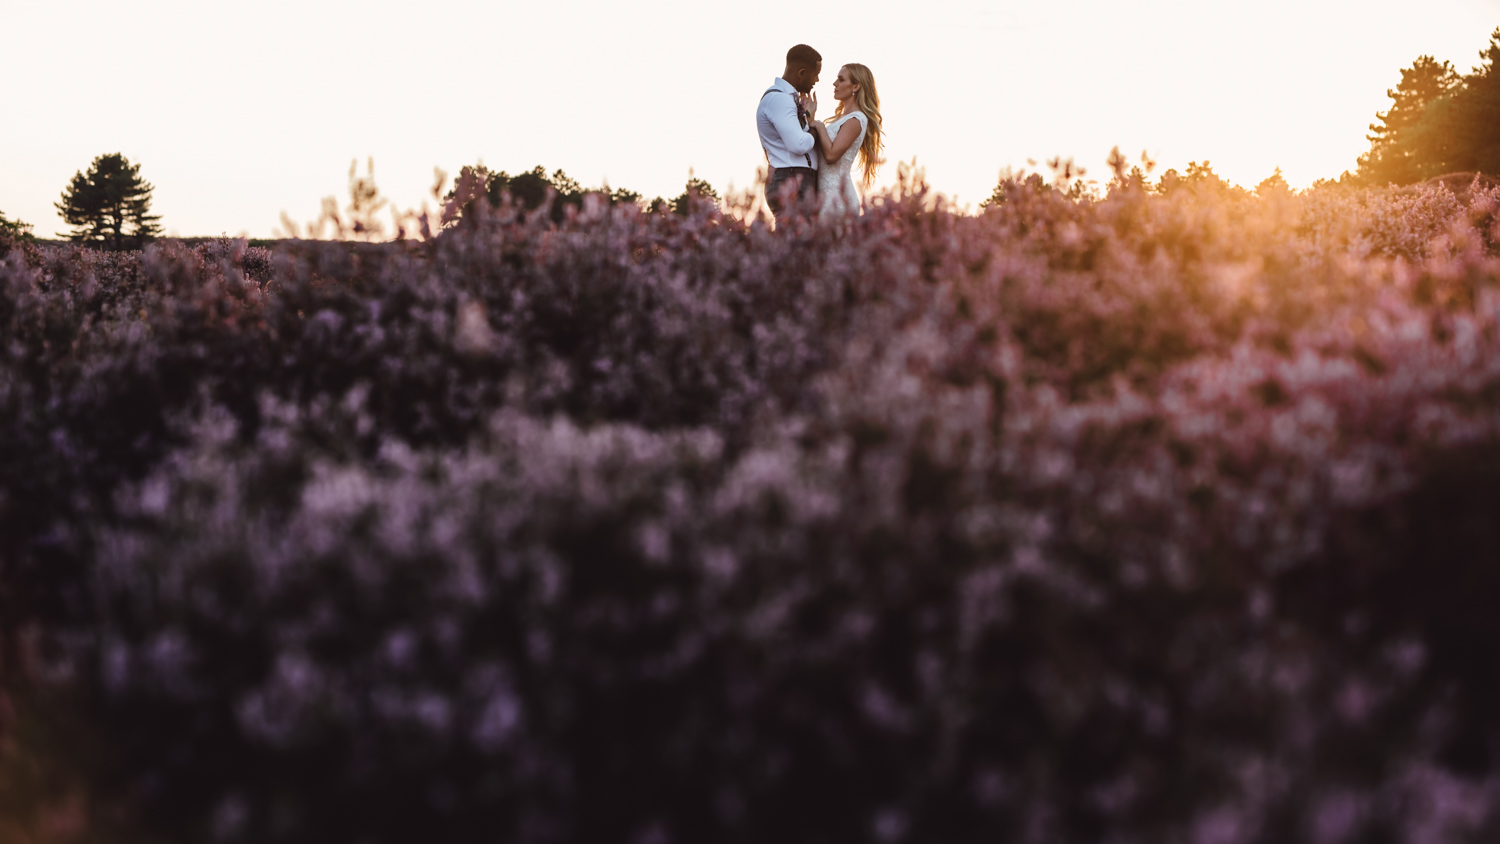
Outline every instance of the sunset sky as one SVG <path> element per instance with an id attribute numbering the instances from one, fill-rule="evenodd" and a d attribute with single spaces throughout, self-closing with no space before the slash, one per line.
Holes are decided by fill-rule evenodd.
<path id="1" fill-rule="evenodd" d="M 1500 20 L 1500 0 L 1338 0 L 1268 0 L 1255 4 L 1207 4 L 1174 0 L 989 3 L 958 0 L 805 4 L 799 19 L 756 5 L 647 0 L 632 2 L 286 2 L 109 2 L 0 0 L 0 212 L 33 224 L 42 238 L 67 230 L 52 206 L 71 176 L 101 153 L 122 152 L 156 185 L 153 209 L 167 234 L 270 236 L 284 211 L 301 222 L 315 218 L 323 196 L 344 198 L 348 164 L 374 156 L 378 184 L 397 205 L 415 208 L 427 197 L 435 166 L 450 172 L 481 160 L 493 170 L 562 169 L 588 187 L 607 182 L 652 196 L 679 194 L 691 169 L 719 189 L 749 187 L 763 161 L 754 130 L 753 109 L 793 43 L 806 41 L 824 54 L 823 110 L 832 110 L 831 82 L 840 63 L 859 60 L 873 69 L 883 102 L 889 159 L 880 183 L 895 177 L 894 161 L 916 159 L 936 189 L 975 206 L 989 194 L 1001 169 L 1068 155 L 1102 179 L 1104 157 L 1115 144 L 1135 157 L 1145 149 L 1165 168 L 1207 158 L 1224 177 L 1252 186 L 1279 166 L 1295 187 L 1351 169 L 1387 90 L 1419 54 L 1431 54 L 1467 73 Z"/>

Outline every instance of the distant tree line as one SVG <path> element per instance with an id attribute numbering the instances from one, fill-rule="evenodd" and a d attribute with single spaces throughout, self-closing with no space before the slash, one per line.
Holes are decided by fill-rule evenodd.
<path id="1" fill-rule="evenodd" d="M 683 193 L 671 200 L 657 197 L 645 202 L 641 193 L 627 189 L 603 187 L 587 189 L 559 168 L 549 175 L 541 165 L 513 176 L 505 171 L 492 172 L 481 164 L 462 168 L 452 188 L 443 199 L 446 205 L 459 201 L 457 220 L 472 212 L 473 204 L 482 196 L 494 207 L 498 207 L 506 196 L 529 211 L 539 208 L 552 196 L 553 202 L 549 214 L 554 221 L 560 222 L 565 218 L 568 207 L 581 208 L 586 195 L 593 194 L 604 198 L 611 206 L 622 203 L 635 203 L 652 212 L 669 212 L 685 216 L 694 198 L 718 200 L 719 195 L 708 182 L 690 176 Z"/>
<path id="2" fill-rule="evenodd" d="M 87 171 L 77 172 L 54 205 L 72 230 L 67 236 L 72 241 L 111 250 L 139 249 L 160 235 L 159 216 L 149 213 L 154 187 L 140 177 L 140 167 L 118 152 L 96 157 Z M 680 195 L 670 200 L 657 197 L 646 202 L 635 190 L 602 188 L 586 189 L 560 169 L 549 174 L 542 166 L 514 175 L 477 166 L 463 168 L 453 187 L 443 199 L 447 206 L 463 195 L 450 222 L 460 221 L 481 196 L 495 207 L 507 196 L 527 210 L 535 210 L 552 198 L 549 214 L 554 221 L 562 222 L 569 207 L 581 208 L 587 194 L 602 196 L 611 205 L 627 202 L 643 206 L 648 211 L 686 215 L 695 199 L 718 200 L 719 194 L 704 180 L 690 177 Z M 375 215 L 388 204 L 375 185 L 372 161 L 367 174 L 361 177 L 352 163 L 349 177 L 350 207 L 341 213 L 334 198 L 325 199 L 322 218 L 307 227 L 309 237 L 316 237 L 331 221 L 336 238 L 379 239 L 385 234 Z M 30 225 L 0 215 L 0 246 L 33 241 Z M 283 214 L 286 236 L 298 237 L 302 229 Z"/>
<path id="3" fill-rule="evenodd" d="M 1449 62 L 1439 62 L 1430 55 L 1419 56 L 1411 67 L 1402 70 L 1400 84 L 1386 92 L 1393 102 L 1388 110 L 1377 114 L 1377 123 L 1369 125 L 1371 149 L 1358 159 L 1356 173 L 1347 175 L 1355 182 L 1374 185 L 1409 184 L 1455 172 L 1477 172 L 1492 175 L 1500 174 L 1500 28 L 1495 30 L 1487 47 L 1480 54 L 1483 63 L 1467 75 L 1459 75 Z"/>
<path id="4" fill-rule="evenodd" d="M 1214 171 L 1209 160 L 1189 162 L 1184 173 L 1174 169 L 1165 170 L 1154 182 L 1150 177 L 1156 165 L 1147 152 L 1142 152 L 1139 164 L 1134 164 L 1116 146 L 1105 161 L 1113 174 L 1104 187 L 1108 191 L 1127 189 L 1166 196 L 1182 190 L 1209 191 L 1223 194 L 1251 192 L 1226 180 Z M 980 204 L 981 210 L 1002 206 L 1019 195 L 1049 194 L 1075 201 L 1099 197 L 1099 184 L 1082 179 L 1087 171 L 1070 160 L 1059 157 L 1046 162 L 1052 173 L 1050 180 L 1038 172 L 1003 171 L 990 196 Z M 1254 195 L 1290 194 L 1292 190 L 1279 168 L 1253 188 Z"/>

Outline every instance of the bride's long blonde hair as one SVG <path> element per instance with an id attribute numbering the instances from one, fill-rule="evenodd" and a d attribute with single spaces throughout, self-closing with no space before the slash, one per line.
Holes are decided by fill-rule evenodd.
<path id="1" fill-rule="evenodd" d="M 872 72 L 864 64 L 850 63 L 841 66 L 849 72 L 850 81 L 859 86 L 852 98 L 857 106 L 867 117 L 867 130 L 860 148 L 860 162 L 863 168 L 862 186 L 867 192 L 874 181 L 875 172 L 885 161 L 880 157 L 884 145 L 878 94 Z M 843 115 L 845 104 L 841 101 L 828 123 Z"/>

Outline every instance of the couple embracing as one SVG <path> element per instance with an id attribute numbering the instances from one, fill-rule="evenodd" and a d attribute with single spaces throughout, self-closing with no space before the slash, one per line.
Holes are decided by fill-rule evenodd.
<path id="1" fill-rule="evenodd" d="M 883 135 L 877 94 L 872 72 L 862 64 L 842 65 L 832 86 L 837 106 L 833 116 L 822 122 L 815 119 L 819 101 L 813 91 L 822 71 L 822 58 L 814 48 L 801 43 L 788 50 L 784 72 L 762 96 L 757 112 L 757 128 L 770 171 L 766 187 L 766 198 L 778 221 L 799 210 L 814 211 L 824 219 L 860 214 L 862 197 L 856 188 L 852 172 L 857 160 L 862 168 L 860 183 L 867 191 L 881 162 Z"/>

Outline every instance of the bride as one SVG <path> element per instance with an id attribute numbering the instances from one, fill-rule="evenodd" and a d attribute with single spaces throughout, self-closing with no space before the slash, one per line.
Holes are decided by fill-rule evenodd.
<path id="1" fill-rule="evenodd" d="M 861 186 L 868 192 L 876 171 L 883 162 L 879 156 L 884 145 L 878 96 L 871 71 L 862 64 L 853 63 L 842 66 L 833 85 L 834 95 L 838 105 L 833 116 L 824 123 L 813 121 L 809 127 L 817 139 L 825 164 L 819 169 L 818 188 L 821 201 L 820 217 L 826 218 L 860 214 L 862 197 L 855 187 L 852 170 L 857 157 L 862 167 Z M 816 96 L 810 99 L 808 112 L 816 112 Z"/>

